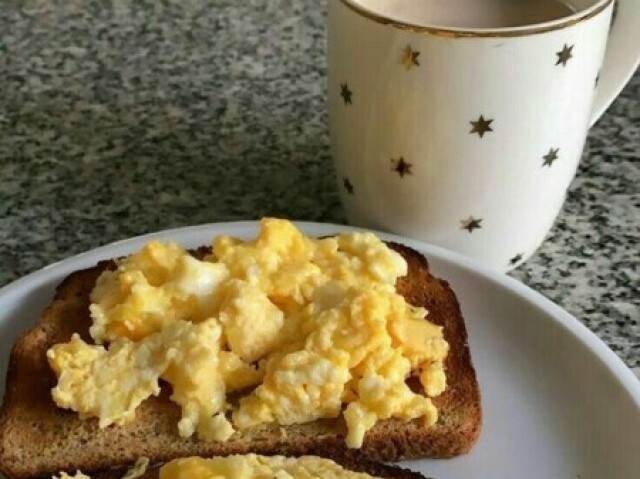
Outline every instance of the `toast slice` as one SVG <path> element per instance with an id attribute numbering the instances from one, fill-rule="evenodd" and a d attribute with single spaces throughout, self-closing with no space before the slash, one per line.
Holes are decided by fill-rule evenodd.
<path id="1" fill-rule="evenodd" d="M 177 423 L 181 416 L 179 407 L 168 399 L 169 392 L 165 390 L 157 397 L 148 398 L 136 411 L 136 419 L 129 424 L 99 429 L 97 420 L 80 420 L 76 413 L 58 408 L 52 400 L 50 390 L 56 385 L 56 377 L 47 362 L 46 351 L 54 344 L 68 341 L 74 331 L 90 342 L 89 294 L 101 272 L 116 265 L 111 261 L 71 274 L 58 287 L 53 301 L 41 315 L 36 325 L 16 342 L 11 352 L 5 397 L 0 416 L 0 471 L 12 478 L 31 478 L 51 475 L 60 471 L 94 471 L 134 462 L 139 457 L 148 457 L 152 463 L 164 462 L 178 457 L 238 454 L 246 453 L 296 455 L 333 455 L 332 451 L 345 451 L 346 426 L 342 417 L 283 427 L 274 424 L 263 425 L 237 432 L 226 442 L 203 442 L 194 437 L 185 440 L 177 434 Z M 417 420 L 407 422 L 395 419 L 380 421 L 367 434 L 362 448 L 354 453 L 375 461 L 391 461 L 421 457 L 447 458 L 467 452 L 477 440 L 481 426 L 480 395 L 467 341 L 467 335 L 459 304 L 447 282 L 432 276 L 425 257 L 404 245 L 390 243 L 408 262 L 408 275 L 398 280 L 397 289 L 411 304 L 426 307 L 432 322 L 442 325 L 450 348 L 445 364 L 448 385 L 446 391 L 434 400 L 439 412 L 439 421 L 428 429 Z M 209 250 L 201 247 L 192 254 L 203 257 Z"/>
<path id="2" fill-rule="evenodd" d="M 385 479 L 429 479 L 422 474 L 394 465 L 389 465 L 369 460 L 360 455 L 356 455 L 344 456 L 340 455 L 340 458 L 333 458 L 333 460 L 349 471 L 364 473 L 376 478 Z M 87 474 L 93 479 L 122 479 L 128 468 L 119 468 L 117 469 L 104 470 L 91 474 Z M 143 475 L 137 479 L 159 479 L 159 466 L 149 467 Z M 47 477 L 42 479 L 51 479 Z"/>

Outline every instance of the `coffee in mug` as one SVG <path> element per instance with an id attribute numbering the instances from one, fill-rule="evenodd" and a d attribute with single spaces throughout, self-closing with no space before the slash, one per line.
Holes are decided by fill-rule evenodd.
<path id="1" fill-rule="evenodd" d="M 401 21 L 425 24 L 464 28 L 491 28 L 514 27 L 539 23 L 556 20 L 574 13 L 575 9 L 569 4 L 559 0 L 381 0 L 377 2 L 358 2 L 363 5 L 368 4 L 378 7 L 382 14 Z"/>

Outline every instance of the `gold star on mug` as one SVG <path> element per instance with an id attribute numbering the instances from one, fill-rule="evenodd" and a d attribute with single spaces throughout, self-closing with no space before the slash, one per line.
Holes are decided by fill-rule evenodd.
<path id="1" fill-rule="evenodd" d="M 418 59 L 419 54 L 420 56 L 420 51 L 414 51 L 410 45 L 407 45 L 403 52 L 402 58 L 402 62 L 406 69 L 409 70 L 415 66 L 420 66 Z"/>
<path id="2" fill-rule="evenodd" d="M 558 156 L 559 148 L 550 148 L 549 152 L 545 155 L 543 157 L 544 161 L 543 163 L 543 167 L 546 166 L 552 166 L 553 162 L 557 160 Z"/>
<path id="3" fill-rule="evenodd" d="M 512 266 L 513 266 L 520 262 L 523 258 L 523 253 L 519 253 L 517 254 L 509 260 L 509 265 Z"/>
<path id="4" fill-rule="evenodd" d="M 341 85 L 341 92 L 340 94 L 343 100 L 345 105 L 348 104 L 352 104 L 352 92 L 349 88 L 346 82 Z"/>
<path id="5" fill-rule="evenodd" d="M 343 185 L 348 194 L 353 195 L 354 193 L 354 187 L 353 185 L 348 178 L 344 177 L 343 180 Z"/>
<path id="6" fill-rule="evenodd" d="M 406 175 L 411 175 L 412 173 L 411 168 L 412 170 L 412 164 L 405 161 L 403 157 L 398 158 L 400 159 L 391 159 L 392 168 L 391 170 L 397 172 L 402 179 Z"/>
<path id="7" fill-rule="evenodd" d="M 476 229 L 478 229 L 482 228 L 481 223 L 484 220 L 475 218 L 473 216 L 469 216 L 469 218 L 465 220 L 460 221 L 461 225 L 461 229 L 464 229 L 471 233 Z"/>
<path id="8" fill-rule="evenodd" d="M 477 121 L 470 121 L 472 126 L 472 130 L 468 133 L 472 134 L 477 133 L 481 139 L 485 133 L 493 131 L 490 125 L 494 121 L 491 119 L 485 120 L 482 114 Z"/>
<path id="9" fill-rule="evenodd" d="M 571 57 L 572 59 L 572 51 L 574 47 L 574 45 L 569 46 L 565 43 L 564 46 L 562 50 L 555 53 L 558 57 L 556 64 L 556 66 L 561 64 L 564 68 Z"/>

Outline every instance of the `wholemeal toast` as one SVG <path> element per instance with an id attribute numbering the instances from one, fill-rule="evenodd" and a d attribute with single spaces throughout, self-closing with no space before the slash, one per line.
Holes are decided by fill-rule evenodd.
<path id="1" fill-rule="evenodd" d="M 153 464 L 191 455 L 206 456 L 249 453 L 298 455 L 309 454 L 329 456 L 345 449 L 346 426 L 342 418 L 326 419 L 283 427 L 276 424 L 261 425 L 237 432 L 226 442 L 204 442 L 194 438 L 184 439 L 177 434 L 176 425 L 181 416 L 180 407 L 168 399 L 170 392 L 164 387 L 160 396 L 147 399 L 136 411 L 136 419 L 125 425 L 99 429 L 97 419 L 80 420 L 77 413 L 58 408 L 50 396 L 57 379 L 47 362 L 46 351 L 55 344 L 68 341 L 75 331 L 86 341 L 91 342 L 88 330 L 91 323 L 89 312 L 89 296 L 97 278 L 105 269 L 116 267 L 112 260 L 89 269 L 72 273 L 58 287 L 53 301 L 42 314 L 36 325 L 16 342 L 11 353 L 4 401 L 0 415 L 0 471 L 11 477 L 20 479 L 47 476 L 62 470 L 94 471 L 134 462 L 139 457 L 148 457 Z M 396 461 L 404 458 L 427 457 L 447 458 L 467 452 L 477 440 L 481 426 L 480 395 L 467 341 L 467 335 L 459 304 L 447 282 L 432 276 L 425 257 L 404 245 L 389 243 L 390 247 L 400 253 L 408 263 L 408 274 L 398 280 L 396 288 L 412 305 L 425 307 L 429 312 L 429 320 L 444 327 L 444 337 L 451 347 L 446 360 L 447 390 L 433 400 L 439 411 L 438 423 L 426 429 L 419 420 L 407 421 L 392 419 L 380 421 L 367 433 L 362 448 L 354 452 L 374 461 Z M 192 252 L 198 258 L 211 251 L 205 247 Z"/>
<path id="2" fill-rule="evenodd" d="M 389 465 L 378 462 L 368 460 L 361 455 L 355 454 L 345 455 L 340 451 L 335 450 L 333 460 L 347 470 L 367 474 L 375 478 L 386 479 L 429 479 L 422 474 L 394 465 Z M 90 474 L 91 479 L 121 479 L 127 473 L 127 468 L 119 468 L 100 471 Z M 138 479 L 158 479 L 160 466 L 148 467 L 144 474 L 138 477 Z"/>

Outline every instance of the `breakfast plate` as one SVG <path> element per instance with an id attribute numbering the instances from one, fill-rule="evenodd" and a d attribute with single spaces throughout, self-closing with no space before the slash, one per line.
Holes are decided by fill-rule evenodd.
<path id="1" fill-rule="evenodd" d="M 599 339 L 572 316 L 514 279 L 489 271 L 453 253 L 427 244 L 381 233 L 382 238 L 404 243 L 425 254 L 435 274 L 448 280 L 459 299 L 468 330 L 472 355 L 479 379 L 483 399 L 484 423 L 480 440 L 469 454 L 455 459 L 407 461 L 404 465 L 439 479 L 465 478 L 484 479 L 508 478 L 531 479 L 549 478 L 622 479 L 634 477 L 640 469 L 640 384 L 632 373 Z M 93 266 L 97 261 L 127 254 L 134 251 L 151 239 L 174 240 L 189 248 L 205 244 L 220 233 L 246 238 L 253 236 L 258 228 L 255 222 L 212 224 L 164 231 L 111 244 L 49 266 L 0 289 L 0 376 L 4 379 L 11 345 L 19 334 L 31 325 L 51 299 L 57 282 L 73 271 Z M 304 232 L 313 236 L 329 235 L 352 228 L 345 226 L 310 223 L 297 223 Z M 4 380 L 0 384 L 0 393 L 4 392 Z"/>

